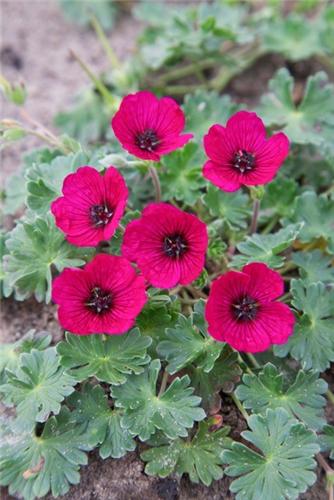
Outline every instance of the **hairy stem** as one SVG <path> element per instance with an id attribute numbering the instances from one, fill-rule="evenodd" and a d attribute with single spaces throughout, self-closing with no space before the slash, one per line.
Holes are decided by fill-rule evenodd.
<path id="1" fill-rule="evenodd" d="M 100 42 L 106 54 L 112 68 L 119 68 L 121 64 L 118 58 L 114 52 L 101 25 L 95 16 L 91 16 L 91 23 Z"/>
<path id="2" fill-rule="evenodd" d="M 260 364 L 259 364 L 254 356 L 250 353 L 246 353 L 247 358 L 249 359 L 251 363 L 254 367 L 255 368 L 260 368 Z"/>
<path id="3" fill-rule="evenodd" d="M 329 399 L 329 400 L 334 406 L 334 395 L 331 390 L 328 389 L 326 394 L 328 399 Z"/>
<path id="4" fill-rule="evenodd" d="M 155 193 L 156 201 L 159 202 L 161 201 L 161 187 L 158 175 L 155 167 L 152 167 L 150 164 L 149 168 L 149 172 L 155 189 Z"/>
<path id="5" fill-rule="evenodd" d="M 70 49 L 70 53 L 74 59 L 78 62 L 80 66 L 94 84 L 96 88 L 100 93 L 103 98 L 107 104 L 114 106 L 115 104 L 115 100 L 113 96 L 112 96 L 107 88 L 100 79 L 96 77 L 92 71 L 76 52 Z"/>
<path id="6" fill-rule="evenodd" d="M 256 199 L 255 199 L 253 203 L 253 212 L 250 226 L 249 233 L 251 235 L 256 232 L 260 206 L 260 200 Z"/>
<path id="7" fill-rule="evenodd" d="M 169 374 L 166 369 L 163 374 L 163 375 L 162 379 L 161 384 L 158 395 L 158 399 L 164 393 L 167 385 Z"/>
<path id="8" fill-rule="evenodd" d="M 334 500 L 334 491 L 333 487 L 334 479 L 334 471 L 324 458 L 319 452 L 316 456 L 318 462 L 325 472 L 327 481 L 327 485 L 328 499 L 330 500 Z"/>
<path id="9" fill-rule="evenodd" d="M 231 397 L 236 406 L 239 410 L 241 414 L 242 414 L 246 421 L 248 421 L 249 416 L 247 412 L 243 406 L 241 402 L 235 394 L 233 391 L 231 394 Z"/>

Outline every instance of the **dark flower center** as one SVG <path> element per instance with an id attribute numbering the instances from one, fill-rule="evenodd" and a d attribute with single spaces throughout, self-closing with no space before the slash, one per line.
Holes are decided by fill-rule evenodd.
<path id="1" fill-rule="evenodd" d="M 232 310 L 234 317 L 237 321 L 242 321 L 242 322 L 254 320 L 256 316 L 258 311 L 258 304 L 256 300 L 247 295 L 245 295 L 236 300 L 232 305 Z"/>
<path id="2" fill-rule="evenodd" d="M 111 306 L 112 302 L 112 298 L 110 292 L 104 290 L 97 286 L 95 286 L 91 291 L 89 298 L 85 305 L 94 312 L 100 315 L 108 311 Z"/>
<path id="3" fill-rule="evenodd" d="M 98 228 L 107 225 L 113 216 L 113 210 L 106 204 L 102 205 L 95 205 L 90 208 L 90 214 L 91 220 L 94 226 Z"/>
<path id="4" fill-rule="evenodd" d="M 150 152 L 155 150 L 159 143 L 160 142 L 158 137 L 155 131 L 151 129 L 148 129 L 143 132 L 137 134 L 135 141 L 137 146 L 141 149 Z"/>
<path id="5" fill-rule="evenodd" d="M 168 236 L 164 238 L 163 245 L 163 251 L 168 257 L 177 258 L 181 256 L 186 252 L 187 248 L 187 243 L 185 239 L 180 235 L 178 234 L 173 234 L 175 235 Z"/>
<path id="6" fill-rule="evenodd" d="M 255 158 L 253 154 L 246 151 L 246 150 L 241 149 L 236 152 L 236 153 L 233 160 L 233 167 L 237 169 L 242 174 L 249 172 L 254 168 L 255 160 Z"/>

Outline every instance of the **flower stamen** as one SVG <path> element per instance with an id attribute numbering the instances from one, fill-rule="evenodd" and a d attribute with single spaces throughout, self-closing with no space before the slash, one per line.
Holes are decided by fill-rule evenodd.
<path id="1" fill-rule="evenodd" d="M 258 305 L 257 301 L 253 299 L 250 296 L 246 295 L 241 297 L 232 304 L 232 310 L 234 317 L 237 321 L 249 321 L 254 320 L 257 314 L 258 310 Z"/>
<path id="2" fill-rule="evenodd" d="M 136 144 L 140 149 L 151 152 L 155 150 L 158 145 L 159 145 L 160 141 L 155 131 L 151 129 L 148 129 L 143 132 L 139 133 L 138 133 L 135 139 Z"/>
<path id="3" fill-rule="evenodd" d="M 186 241 L 185 240 L 181 235 L 177 234 L 169 236 L 168 236 L 164 238 L 163 247 L 163 252 L 169 257 L 174 258 L 178 258 L 183 255 L 186 251 L 188 246 Z"/>
<path id="4" fill-rule="evenodd" d="M 89 308 L 94 312 L 98 314 L 102 314 L 108 310 L 111 306 L 112 302 L 112 298 L 110 292 L 104 290 L 97 286 L 95 286 L 91 291 L 91 293 L 85 305 Z"/>
<path id="5" fill-rule="evenodd" d="M 113 216 L 114 212 L 113 210 L 108 207 L 109 206 L 105 204 L 103 205 L 95 205 L 90 208 L 90 217 L 93 224 L 96 228 L 103 227 L 107 225 L 110 221 Z"/>
<path id="6" fill-rule="evenodd" d="M 233 167 L 237 169 L 242 174 L 249 172 L 254 169 L 255 163 L 255 158 L 253 154 L 248 152 L 243 149 L 239 149 L 236 153 L 233 160 Z"/>

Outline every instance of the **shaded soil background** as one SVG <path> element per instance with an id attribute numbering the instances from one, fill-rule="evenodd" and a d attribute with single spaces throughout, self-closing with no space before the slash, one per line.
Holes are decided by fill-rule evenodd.
<path id="1" fill-rule="evenodd" d="M 69 48 L 73 49 L 97 72 L 106 68 L 106 61 L 104 53 L 93 32 L 65 21 L 56 0 L 1 0 L 1 47 L 0 52 L 1 72 L 11 81 L 24 80 L 28 90 L 28 98 L 25 108 L 30 115 L 48 128 L 53 129 L 52 120 L 55 113 L 69 106 L 80 89 L 88 83 L 87 78 L 69 53 Z M 228 493 L 229 478 L 217 481 L 209 488 L 192 484 L 185 478 L 180 482 L 172 478 L 166 480 L 145 476 L 138 450 L 119 460 L 109 459 L 102 461 L 95 452 L 90 454 L 88 467 L 82 467 L 80 484 L 71 488 L 65 499 L 80 500 L 131 500 L 139 497 L 150 500 L 233 499 L 234 495 Z M 48 330 L 56 343 L 63 335 L 57 322 L 55 306 L 40 304 L 31 299 L 22 303 L 7 299 L 2 302 L 1 313 L 0 342 L 12 342 L 19 338 L 30 329 Z M 255 66 L 231 82 L 226 91 L 240 101 L 252 104 L 265 91 L 268 81 L 277 68 L 285 63 L 280 56 L 262 58 Z M 123 14 L 108 37 L 117 55 L 122 59 L 126 57 L 134 50 L 136 39 L 142 26 L 129 15 Z M 34 139 L 28 139 L 3 151 L 1 160 L 2 184 L 8 175 L 19 169 L 21 154 L 40 144 Z M 232 427 L 232 437 L 239 439 L 240 432 L 245 429 L 245 423 L 229 398 L 225 396 L 222 409 L 224 422 Z M 326 498 L 324 475 L 318 467 L 318 482 L 305 494 L 299 497 L 305 500 L 322 500 Z M 302 81 L 309 73 L 319 69 L 318 63 L 297 63 L 292 68 L 294 75 Z M 1 100 L 1 117 L 21 119 L 18 108 Z M 326 410 L 328 422 L 334 423 L 334 412 L 329 406 Z M 325 376 L 334 390 L 334 373 L 329 371 Z M 12 498 L 2 489 L 2 499 Z"/>

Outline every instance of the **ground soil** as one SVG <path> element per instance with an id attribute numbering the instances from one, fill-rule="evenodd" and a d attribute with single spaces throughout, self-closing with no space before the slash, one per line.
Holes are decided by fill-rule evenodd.
<path id="1" fill-rule="evenodd" d="M 28 113 L 47 127 L 53 129 L 52 118 L 56 112 L 69 106 L 75 94 L 87 83 L 87 79 L 69 53 L 69 48 L 75 49 L 96 72 L 105 69 L 106 63 L 103 51 L 92 32 L 69 23 L 63 17 L 56 0 L 0 0 L 2 18 L 0 60 L 3 74 L 11 81 L 25 80 L 29 96 L 26 106 Z M 180 481 L 170 478 L 164 480 L 146 476 L 137 451 L 119 460 L 101 460 L 95 452 L 90 454 L 88 467 L 82 468 L 81 483 L 71 488 L 65 499 L 78 500 L 130 500 L 140 498 L 151 500 L 197 499 L 228 500 L 235 497 L 228 490 L 230 480 L 226 478 L 216 482 L 209 488 L 192 484 L 185 478 Z M 30 329 L 47 330 L 52 334 L 54 343 L 64 335 L 57 322 L 55 306 L 39 304 L 32 300 L 17 302 L 10 298 L 3 301 L 1 311 L 0 342 L 12 342 L 19 338 Z M 240 101 L 253 104 L 266 88 L 269 78 L 284 62 L 279 56 L 262 59 L 252 68 L 229 84 L 227 91 Z M 120 58 L 126 57 L 135 48 L 135 40 L 142 26 L 128 15 L 123 14 L 110 36 L 111 44 Z M 19 168 L 21 154 L 37 144 L 35 140 L 27 140 L 6 150 L 2 157 L 2 179 Z M 245 429 L 245 423 L 228 396 L 224 396 L 222 411 L 224 422 L 233 428 L 232 438 L 238 439 L 241 431 Z M 326 496 L 324 475 L 318 467 L 318 482 L 307 492 L 299 497 L 304 500 L 323 500 Z M 18 109 L 2 100 L 1 105 L 1 117 L 21 118 Z M 296 76 L 302 80 L 310 72 L 309 63 L 300 63 L 292 68 Z M 334 370 L 325 373 L 326 379 L 334 391 Z M 333 407 L 328 406 L 326 411 L 328 422 L 334 423 Z M 2 490 L 3 500 L 11 498 L 6 491 Z M 312 70 L 318 69 L 318 63 L 312 61 Z"/>

